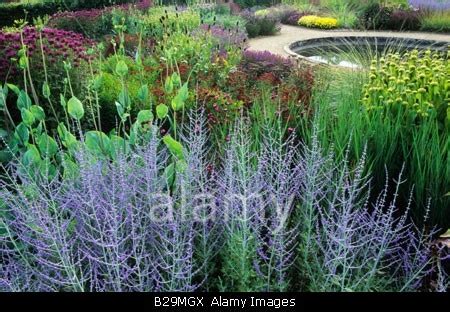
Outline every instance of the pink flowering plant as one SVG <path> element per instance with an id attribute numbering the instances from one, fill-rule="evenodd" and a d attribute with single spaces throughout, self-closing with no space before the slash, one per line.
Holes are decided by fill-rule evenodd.
<path id="1" fill-rule="evenodd" d="M 88 65 L 94 56 L 88 52 L 95 46 L 95 42 L 78 33 L 62 30 L 38 26 L 26 26 L 21 30 L 14 32 L 0 32 L 0 81 L 6 81 L 23 87 L 27 85 L 24 80 L 24 73 L 30 81 L 28 86 L 32 91 L 33 99 L 36 104 L 40 102 L 46 103 L 49 98 L 59 98 L 59 94 L 67 94 L 73 91 L 82 93 L 88 71 Z M 49 108 L 44 103 L 44 109 L 48 111 L 53 118 L 57 119 L 59 115 L 56 108 Z M 74 69 L 70 71 L 70 85 L 66 75 L 65 64 Z M 53 83 L 59 81 L 63 83 Z"/>

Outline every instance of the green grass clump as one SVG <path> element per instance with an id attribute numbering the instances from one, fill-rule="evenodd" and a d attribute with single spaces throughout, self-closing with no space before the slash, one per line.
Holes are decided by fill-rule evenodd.
<path id="1" fill-rule="evenodd" d="M 376 194 L 385 183 L 387 174 L 393 177 L 403 170 L 404 174 L 404 182 L 398 191 L 404 207 L 408 201 L 412 199 L 412 216 L 421 223 L 428 207 L 430 211 L 430 223 L 446 228 L 450 225 L 450 196 L 446 195 L 450 190 L 450 138 L 448 128 L 431 114 L 427 117 L 421 117 L 415 112 L 416 108 L 403 105 L 382 107 L 387 109 L 367 109 L 367 104 L 363 104 L 371 80 L 369 72 L 358 70 L 339 70 L 326 68 L 317 74 L 317 83 L 314 95 L 313 108 L 316 112 L 316 120 L 318 124 L 320 142 L 324 148 L 334 150 L 338 158 L 344 161 L 347 150 L 353 162 L 360 160 L 363 147 L 367 145 L 368 169 L 372 174 L 372 188 Z M 312 132 L 309 121 L 299 119 L 297 127 L 303 130 L 302 137 L 308 137 Z M 390 91 L 376 88 L 373 92 L 385 92 L 387 97 Z M 375 105 L 381 103 L 375 99 Z M 432 96 L 427 93 L 422 97 Z"/>
<path id="2" fill-rule="evenodd" d="M 421 23 L 421 28 L 422 30 L 431 31 L 450 32 L 450 11 L 445 11 L 443 12 L 434 12 L 428 15 L 426 15 L 422 18 Z"/>

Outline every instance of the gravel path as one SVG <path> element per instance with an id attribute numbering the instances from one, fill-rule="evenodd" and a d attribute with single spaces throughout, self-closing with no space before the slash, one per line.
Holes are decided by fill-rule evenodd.
<path id="1" fill-rule="evenodd" d="M 286 25 L 282 25 L 279 34 L 272 36 L 259 37 L 249 40 L 249 49 L 259 51 L 267 50 L 273 53 L 285 56 L 290 56 L 283 48 L 296 41 L 324 37 L 351 36 L 383 36 L 400 37 L 431 40 L 446 41 L 450 42 L 450 35 L 446 34 L 418 32 L 402 32 L 380 31 L 365 31 L 343 30 L 338 30 L 326 31 Z"/>

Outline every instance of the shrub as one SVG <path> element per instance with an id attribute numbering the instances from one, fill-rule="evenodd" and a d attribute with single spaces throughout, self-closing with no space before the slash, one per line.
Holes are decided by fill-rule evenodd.
<path id="1" fill-rule="evenodd" d="M 391 12 L 392 14 L 392 9 L 381 5 L 377 3 L 373 3 L 364 7 L 361 11 L 359 15 L 359 23 L 362 28 L 367 29 L 385 29 L 387 24 L 389 23 Z"/>
<path id="2" fill-rule="evenodd" d="M 248 10 L 244 10 L 240 15 L 247 21 L 245 26 L 248 34 L 250 38 L 258 36 L 265 36 L 272 35 L 276 34 L 279 30 L 279 21 L 276 15 L 272 14 L 263 15 L 257 16 L 254 11 Z"/>
<path id="3" fill-rule="evenodd" d="M 296 113 L 305 113 L 310 114 L 310 102 L 314 78 L 311 68 L 307 66 L 300 66 L 294 61 L 271 53 L 267 51 L 260 52 L 250 51 L 245 51 L 243 58 L 236 72 L 231 73 L 228 79 L 228 89 L 240 100 L 244 102 L 247 106 L 251 106 L 255 99 L 265 95 L 267 89 L 274 101 L 280 104 L 274 104 L 279 112 L 288 119 L 293 118 Z M 300 110 L 297 112 L 291 110 L 295 108 Z"/>
<path id="4" fill-rule="evenodd" d="M 422 15 L 419 11 L 399 9 L 394 9 L 389 17 L 389 19 L 386 23 L 385 28 L 391 30 L 407 30 L 405 31 L 419 30 L 421 25 L 421 19 Z"/>
<path id="5" fill-rule="evenodd" d="M 281 23 L 284 24 L 290 25 L 297 26 L 300 18 L 307 15 L 312 15 L 312 12 L 306 11 L 298 11 L 297 9 L 289 7 L 290 6 L 280 6 L 278 9 L 278 15 Z"/>
<path id="6" fill-rule="evenodd" d="M 242 9 L 246 9 L 257 6 L 265 6 L 269 7 L 274 2 L 271 0 L 235 0 L 237 1 L 232 1 L 241 7 Z"/>
<path id="7" fill-rule="evenodd" d="M 257 77 L 264 73 L 272 73 L 277 76 L 280 80 L 288 75 L 295 66 L 295 63 L 291 60 L 281 56 L 271 53 L 267 51 L 253 51 L 249 50 L 244 52 L 244 56 L 240 65 L 246 72 Z"/>
<path id="8" fill-rule="evenodd" d="M 325 17 L 321 17 L 313 15 L 302 16 L 298 21 L 298 25 L 313 28 L 330 29 L 337 28 L 338 26 L 338 20 L 334 18 Z"/>
<path id="9" fill-rule="evenodd" d="M 13 25 L 15 20 L 23 20 L 26 18 L 29 23 L 31 23 L 33 19 L 40 16 L 49 15 L 53 14 L 59 10 L 59 4 L 47 2 L 45 3 L 30 4 L 16 3 L 4 4 L 0 4 L 0 28 L 7 26 Z M 27 14 L 24 14 L 26 10 Z"/>

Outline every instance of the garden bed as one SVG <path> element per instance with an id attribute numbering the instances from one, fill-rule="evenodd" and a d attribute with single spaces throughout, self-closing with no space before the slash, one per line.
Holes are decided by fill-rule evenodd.
<path id="1" fill-rule="evenodd" d="M 420 41 L 420 48 L 394 51 L 382 50 L 377 56 L 361 51 L 369 66 L 356 70 L 314 65 L 267 51 L 249 50 L 249 37 L 278 34 L 282 21 L 298 21 L 305 17 L 324 12 L 324 8 L 299 14 L 299 8 L 240 7 L 235 4 L 192 4 L 188 6 L 163 6 L 141 1 L 134 4 L 56 13 L 34 20 L 33 26 L 21 20 L 0 30 L 0 146 L 0 291 L 57 292 L 151 292 L 230 291 L 234 292 L 413 291 L 445 291 L 449 289 L 450 207 L 450 97 L 448 47 L 442 42 L 437 52 L 428 41 Z M 319 19 L 315 17 L 302 22 L 327 28 L 339 25 L 339 20 Z M 281 35 L 270 38 L 282 45 Z"/>

